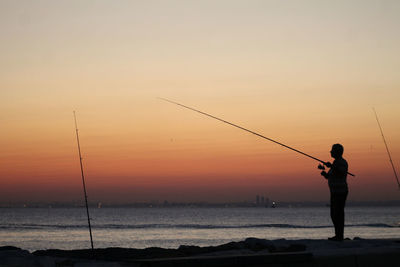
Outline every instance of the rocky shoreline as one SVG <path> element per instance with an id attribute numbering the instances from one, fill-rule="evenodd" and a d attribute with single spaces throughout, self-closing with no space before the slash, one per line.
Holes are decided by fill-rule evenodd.
<path id="1" fill-rule="evenodd" d="M 399 266 L 400 258 L 400 239 L 364 239 L 358 238 L 348 239 L 343 242 L 336 242 L 324 240 L 287 240 L 283 239 L 271 240 L 252 238 L 248 238 L 239 242 L 231 242 L 224 245 L 203 247 L 195 246 L 181 246 L 176 249 L 168 249 L 155 247 L 142 249 L 126 248 L 100 248 L 94 249 L 64 250 L 50 249 L 31 252 L 12 246 L 0 247 L 0 266 L 115 266 L 241 266 L 352 266 L 356 267 L 367 266 Z"/>

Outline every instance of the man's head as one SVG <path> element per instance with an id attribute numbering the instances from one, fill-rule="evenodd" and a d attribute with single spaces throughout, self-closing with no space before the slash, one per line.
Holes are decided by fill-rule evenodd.
<path id="1" fill-rule="evenodd" d="M 330 152 L 332 157 L 336 159 L 337 158 L 338 158 L 342 157 L 344 149 L 342 145 L 340 144 L 334 144 L 332 147 L 331 151 Z"/>

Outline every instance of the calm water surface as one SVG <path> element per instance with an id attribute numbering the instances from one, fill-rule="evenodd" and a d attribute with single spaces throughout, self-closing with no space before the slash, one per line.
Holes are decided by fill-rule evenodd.
<path id="1" fill-rule="evenodd" d="M 311 208 L 158 208 L 113 208 L 91 209 L 92 227 L 95 247 L 125 247 L 142 248 L 154 246 L 168 248 L 176 248 L 180 245 L 197 245 L 201 246 L 216 245 L 232 241 L 239 241 L 249 237 L 254 237 L 268 239 L 326 239 L 334 234 L 329 215 L 329 208 L 325 207 Z M 51 248 L 68 249 L 86 248 L 90 247 L 89 236 L 86 214 L 84 208 L 0 208 L 0 246 L 11 245 L 30 250 L 47 249 Z M 347 207 L 346 212 L 346 221 L 345 236 L 351 238 L 355 237 L 368 238 L 400 238 L 400 207 Z"/>

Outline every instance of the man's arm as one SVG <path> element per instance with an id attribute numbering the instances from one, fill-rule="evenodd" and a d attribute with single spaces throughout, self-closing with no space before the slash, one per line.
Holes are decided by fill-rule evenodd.
<path id="1" fill-rule="evenodd" d="M 328 174 L 325 170 L 325 166 L 327 166 L 329 168 L 333 167 L 331 166 L 333 165 L 329 162 L 325 162 L 327 163 L 324 163 L 324 165 L 320 164 L 319 166 L 318 164 L 318 169 L 322 169 L 323 171 L 322 170 L 321 175 L 327 179 L 328 179 L 329 175 L 329 171 Z"/>

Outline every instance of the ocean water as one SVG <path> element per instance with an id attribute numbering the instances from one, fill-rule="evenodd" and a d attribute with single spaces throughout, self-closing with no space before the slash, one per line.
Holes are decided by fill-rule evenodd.
<path id="1" fill-rule="evenodd" d="M 267 239 L 325 239 L 333 235 L 333 228 L 330 220 L 329 207 L 305 207 L 301 208 L 150 208 L 94 208 L 90 210 L 94 244 L 95 248 L 116 247 L 143 248 L 148 247 L 176 248 L 180 245 L 195 245 L 202 246 L 217 245 L 233 241 L 241 241 L 248 237 L 253 237 Z M 11 245 L 32 251 L 51 248 L 68 249 L 89 248 L 90 244 L 86 213 L 85 208 L 0 208 L 0 246 Z M 400 238 L 400 207 L 346 207 L 346 221 L 345 236 L 351 238 L 357 237 L 366 238 Z"/>

